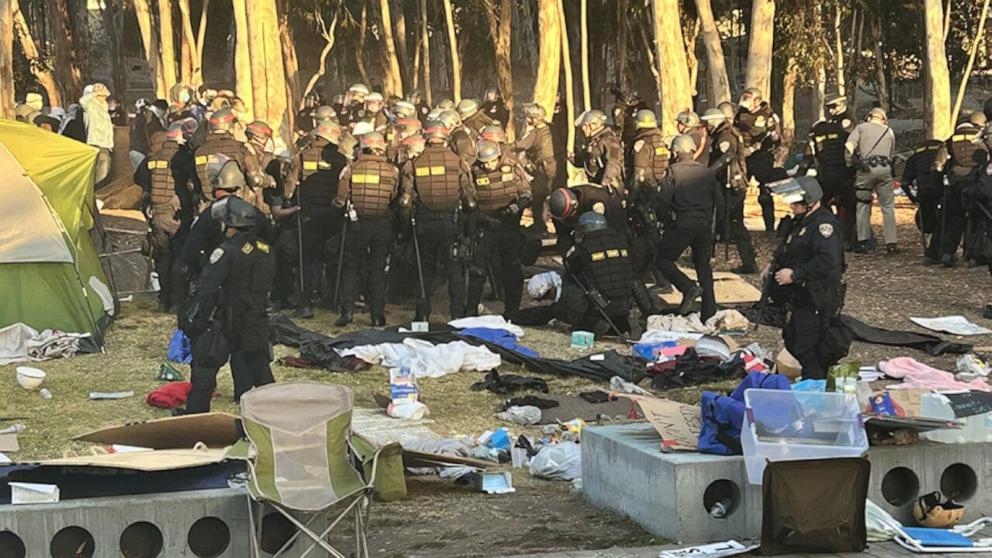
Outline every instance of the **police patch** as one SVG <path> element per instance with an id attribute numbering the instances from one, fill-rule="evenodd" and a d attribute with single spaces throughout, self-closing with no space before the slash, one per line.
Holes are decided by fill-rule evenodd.
<path id="1" fill-rule="evenodd" d="M 852 124 L 851 120 L 847 118 L 846 118 L 841 121 L 841 125 L 844 129 L 848 129 Z"/>
<path id="2" fill-rule="evenodd" d="M 721 153 L 727 153 L 730 147 L 730 142 L 728 141 L 722 141 L 724 142 L 720 142 L 718 146 Z"/>
<path id="3" fill-rule="evenodd" d="M 254 250 L 254 246 L 250 243 L 246 242 L 242 247 L 241 251 L 246 255 L 251 254 Z"/>
<path id="4" fill-rule="evenodd" d="M 819 225 L 818 229 L 821 235 L 825 238 L 830 238 L 834 231 L 833 226 L 829 223 L 824 223 Z"/>
<path id="5" fill-rule="evenodd" d="M 224 252 L 222 248 L 216 248 L 211 254 L 209 260 L 210 263 L 213 264 L 217 263 L 223 256 Z"/>
<path id="6" fill-rule="evenodd" d="M 638 140 L 634 143 L 633 147 L 634 151 L 638 153 L 640 152 L 644 145 L 644 140 Z"/>
<path id="7" fill-rule="evenodd" d="M 760 116 L 757 116 L 754 122 L 755 127 L 764 127 L 766 124 L 766 119 L 764 116 L 758 115 Z"/>

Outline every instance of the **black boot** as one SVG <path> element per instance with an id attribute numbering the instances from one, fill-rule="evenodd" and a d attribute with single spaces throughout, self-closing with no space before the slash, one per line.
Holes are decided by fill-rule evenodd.
<path id="1" fill-rule="evenodd" d="M 386 320 L 384 316 L 380 315 L 376 316 L 371 316 L 371 323 L 372 327 L 380 328 L 386 326 Z"/>
<path id="2" fill-rule="evenodd" d="M 944 254 L 941 258 L 941 262 L 945 268 L 952 268 L 956 267 L 956 262 L 955 258 L 953 254 Z"/>
<path id="3" fill-rule="evenodd" d="M 353 322 L 353 318 L 352 311 L 348 310 L 343 310 L 335 322 L 335 327 L 343 327 L 348 325 Z"/>
<path id="4" fill-rule="evenodd" d="M 683 315 L 688 315 L 696 303 L 696 298 L 702 295 L 702 290 L 698 285 L 694 285 L 685 293 L 683 293 L 683 298 L 678 310 L 678 314 Z"/>
<path id="5" fill-rule="evenodd" d="M 642 316 L 646 317 L 652 315 L 660 313 L 654 298 L 650 293 L 642 281 L 635 281 L 633 292 L 634 301 L 640 311 Z"/>
<path id="6" fill-rule="evenodd" d="M 754 264 L 744 264 L 740 266 L 730 269 L 731 273 L 748 275 L 757 273 L 758 270 Z"/>
<path id="7" fill-rule="evenodd" d="M 424 299 L 417 299 L 416 304 L 415 314 L 414 321 L 423 322 L 429 321 L 430 309 L 430 305 L 428 300 Z"/>

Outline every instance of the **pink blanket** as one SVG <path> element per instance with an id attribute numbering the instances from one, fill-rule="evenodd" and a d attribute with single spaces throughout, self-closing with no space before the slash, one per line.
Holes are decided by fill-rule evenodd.
<path id="1" fill-rule="evenodd" d="M 956 380 L 952 373 L 936 369 L 919 362 L 909 357 L 899 357 L 879 363 L 879 369 L 890 377 L 903 380 L 901 384 L 889 385 L 886 389 L 935 389 L 992 391 L 992 387 L 984 379 L 979 378 L 967 383 Z"/>

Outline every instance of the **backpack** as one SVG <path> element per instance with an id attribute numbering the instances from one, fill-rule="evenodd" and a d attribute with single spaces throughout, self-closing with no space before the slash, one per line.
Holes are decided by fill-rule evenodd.
<path id="1" fill-rule="evenodd" d="M 701 410 L 702 424 L 698 441 L 698 450 L 703 453 L 722 455 L 742 455 L 740 440 L 745 411 L 744 392 L 751 388 L 790 390 L 791 386 L 788 378 L 782 375 L 753 372 L 748 374 L 730 394 L 725 396 L 714 392 L 703 392 L 701 399 Z"/>

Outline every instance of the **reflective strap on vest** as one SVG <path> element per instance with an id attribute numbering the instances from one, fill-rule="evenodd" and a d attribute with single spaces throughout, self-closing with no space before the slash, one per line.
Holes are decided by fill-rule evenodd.
<path id="1" fill-rule="evenodd" d="M 970 142 L 974 140 L 977 134 L 959 134 L 952 136 L 951 141 L 966 141 Z"/>
<path id="2" fill-rule="evenodd" d="M 356 174 L 352 176 L 352 183 L 357 184 L 380 184 L 380 176 L 376 174 Z"/>
<path id="3" fill-rule="evenodd" d="M 306 171 L 316 171 L 318 168 L 318 163 L 315 161 L 304 161 L 303 164 L 303 169 Z"/>
<path id="4" fill-rule="evenodd" d="M 207 164 L 209 160 L 209 157 L 205 155 L 203 155 L 195 157 L 195 162 L 196 166 L 202 166 Z"/>
<path id="5" fill-rule="evenodd" d="M 628 249 L 610 249 L 610 250 L 595 252 L 590 255 L 591 261 L 596 262 L 611 258 L 628 257 Z"/>

